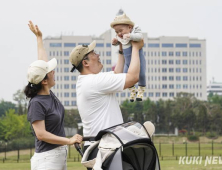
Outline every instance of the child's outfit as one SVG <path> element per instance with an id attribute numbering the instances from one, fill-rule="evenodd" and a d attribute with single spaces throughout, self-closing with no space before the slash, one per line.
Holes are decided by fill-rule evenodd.
<path id="1" fill-rule="evenodd" d="M 139 26 L 134 26 L 134 23 L 125 15 L 127 14 L 122 14 L 124 15 L 117 16 L 111 24 L 112 29 L 114 25 L 125 24 L 131 25 L 134 27 L 133 28 L 130 34 L 130 37 L 128 38 L 123 39 L 117 36 L 117 40 L 120 42 L 114 45 L 119 45 L 119 43 L 121 43 L 123 48 L 123 53 L 125 60 L 124 69 L 124 73 L 127 73 L 131 61 L 132 49 L 131 40 L 134 41 L 139 41 L 143 40 L 143 37 L 141 29 L 140 30 Z M 143 51 L 143 49 L 140 49 L 139 51 L 140 63 L 140 72 L 139 76 L 138 89 L 134 86 L 130 88 L 129 89 L 131 93 L 130 96 L 130 100 L 132 103 L 135 99 L 135 96 L 137 101 L 142 101 L 143 99 L 143 95 L 145 90 L 146 82 L 145 72 L 146 70 L 146 63 Z"/>

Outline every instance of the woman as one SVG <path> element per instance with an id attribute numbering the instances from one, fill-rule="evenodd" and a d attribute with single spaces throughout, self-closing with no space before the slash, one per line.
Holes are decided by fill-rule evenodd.
<path id="1" fill-rule="evenodd" d="M 37 25 L 35 27 L 31 21 L 28 24 L 31 31 L 35 34 L 37 38 L 38 48 L 38 60 L 32 63 L 29 68 L 27 77 L 29 82 L 24 91 L 25 95 L 30 99 L 28 109 L 28 120 L 31 124 L 35 134 L 35 152 L 31 160 L 31 169 L 34 170 L 66 170 L 67 145 L 71 145 L 75 143 L 81 143 L 83 137 L 77 134 L 70 138 L 65 138 L 64 123 L 64 107 L 50 89 L 55 85 L 54 76 L 54 70 L 57 65 L 57 62 L 55 58 L 49 61 L 48 61 L 45 49 L 43 48 L 42 34 Z"/>

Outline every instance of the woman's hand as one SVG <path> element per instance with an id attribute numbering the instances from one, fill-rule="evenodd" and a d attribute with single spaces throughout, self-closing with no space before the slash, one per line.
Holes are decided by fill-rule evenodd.
<path id="1" fill-rule="evenodd" d="M 39 29 L 38 26 L 33 24 L 32 21 L 31 22 L 30 20 L 28 25 L 30 29 L 36 36 L 37 37 L 42 37 L 42 33 Z"/>
<path id="2" fill-rule="evenodd" d="M 80 135 L 77 134 L 75 135 L 69 139 L 69 145 L 71 145 L 75 143 L 81 143 L 83 139 L 84 138 Z"/>

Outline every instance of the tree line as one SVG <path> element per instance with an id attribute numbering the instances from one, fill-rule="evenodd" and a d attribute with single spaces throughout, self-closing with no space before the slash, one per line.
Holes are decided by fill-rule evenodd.
<path id="1" fill-rule="evenodd" d="M 222 96 L 210 94 L 207 101 L 201 101 L 196 98 L 191 94 L 187 93 L 181 93 L 172 100 L 165 100 L 151 101 L 149 98 L 142 102 L 130 102 L 127 100 L 122 103 L 120 107 L 123 115 L 124 122 L 132 121 L 136 121 L 142 123 L 149 121 L 153 122 L 156 128 L 156 133 L 172 133 L 176 127 L 182 133 L 186 132 L 188 134 L 198 133 L 202 135 L 206 135 L 206 133 L 214 134 L 218 135 L 222 135 Z M 16 104 L 8 101 L 0 100 L 0 141 L 10 141 L 33 136 L 32 135 L 32 130 L 30 125 L 27 119 L 27 108 L 28 102 L 25 97 L 22 91 L 18 90 L 13 96 L 13 99 L 17 102 Z M 69 127 L 78 128 L 77 124 L 81 122 L 81 119 L 78 110 L 72 109 L 74 110 L 66 110 L 65 113 L 65 120 L 64 118 L 65 127 Z M 79 133 L 82 133 L 80 129 Z"/>

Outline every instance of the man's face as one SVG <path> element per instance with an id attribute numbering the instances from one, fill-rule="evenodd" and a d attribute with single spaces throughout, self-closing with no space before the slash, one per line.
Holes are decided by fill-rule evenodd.
<path id="1" fill-rule="evenodd" d="M 132 26 L 128 25 L 116 25 L 113 27 L 118 37 L 123 38 L 124 33 L 125 34 L 129 34 L 131 32 L 132 28 Z"/>
<path id="2" fill-rule="evenodd" d="M 87 61 L 89 66 L 89 70 L 94 74 L 96 74 L 100 72 L 102 70 L 103 66 L 101 62 L 99 56 L 100 58 L 99 54 L 96 54 L 96 52 L 94 50 L 92 51 L 88 54 L 88 58 L 89 60 Z"/>

